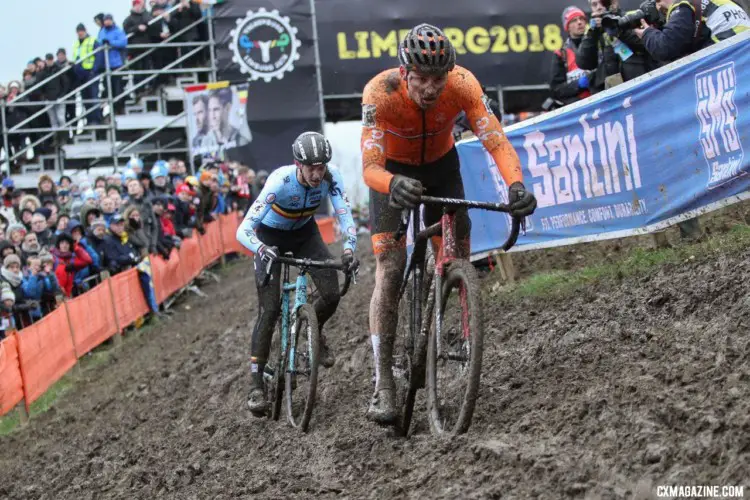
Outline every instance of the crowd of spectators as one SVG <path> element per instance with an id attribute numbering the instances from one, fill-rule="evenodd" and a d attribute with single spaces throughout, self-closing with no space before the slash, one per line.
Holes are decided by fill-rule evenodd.
<path id="1" fill-rule="evenodd" d="M 146 170 L 141 159 L 132 158 L 123 172 L 91 179 L 85 176 L 63 176 L 56 180 L 45 174 L 40 177 L 36 192 L 28 193 L 15 189 L 12 179 L 4 178 L 1 185 L 0 237 L 0 339 L 9 328 L 22 329 L 56 308 L 58 296 L 74 297 L 97 285 L 101 271 L 114 275 L 135 266 L 149 254 L 159 254 L 169 260 L 172 248 L 179 248 L 183 239 L 191 237 L 194 231 L 205 234 L 205 225 L 219 214 L 246 210 L 261 190 L 268 176 L 266 171 L 255 172 L 240 163 L 207 163 L 196 176 L 187 175 L 185 162 L 175 159 L 158 161 Z"/>
<path id="2" fill-rule="evenodd" d="M 6 125 L 8 129 L 30 119 L 22 128 L 35 131 L 22 134 L 9 134 L 9 147 L 13 156 L 25 148 L 27 137 L 32 143 L 48 133 L 40 131 L 52 128 L 59 129 L 53 138 L 33 149 L 34 154 L 43 153 L 69 140 L 79 116 L 89 125 L 99 125 L 111 118 L 102 115 L 102 104 L 106 104 L 106 82 L 102 81 L 85 85 L 105 72 L 107 59 L 112 70 L 120 69 L 132 60 L 126 71 L 138 71 L 159 69 L 174 61 L 183 54 L 192 51 L 195 47 L 161 48 L 146 56 L 138 58 L 149 49 L 128 47 L 135 45 L 159 43 L 182 30 L 186 31 L 169 42 L 196 42 L 208 40 L 208 31 L 205 22 L 188 29 L 191 24 L 201 19 L 204 14 L 199 2 L 188 0 L 147 0 L 132 0 L 132 11 L 119 27 L 111 14 L 99 13 L 93 19 L 95 27 L 92 31 L 82 22 L 75 27 L 76 36 L 71 52 L 62 47 L 45 55 L 31 58 L 18 79 L 0 85 L 0 97 L 9 105 L 6 110 Z M 150 93 L 157 85 L 168 84 L 175 76 L 161 75 L 136 90 L 135 94 Z M 125 77 L 114 72 L 111 79 L 113 97 L 122 94 L 125 89 Z M 200 66 L 206 58 L 203 51 L 185 60 L 181 67 Z M 75 92 L 82 87 L 81 93 L 85 118 L 76 112 Z M 58 100 L 72 93 L 66 102 L 49 107 L 45 113 L 40 112 L 47 107 L 42 103 Z M 115 102 L 115 113 L 121 113 L 124 108 L 125 98 Z M 148 77 L 137 74 L 133 79 L 134 86 Z M 24 92 L 45 81 L 42 85 L 23 96 Z M 94 53 L 100 46 L 107 46 L 104 50 Z"/>

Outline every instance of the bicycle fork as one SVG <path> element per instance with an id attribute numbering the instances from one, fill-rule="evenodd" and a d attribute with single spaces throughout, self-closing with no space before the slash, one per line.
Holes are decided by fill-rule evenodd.
<path id="1" fill-rule="evenodd" d="M 296 349 L 298 337 L 296 316 L 300 307 L 307 302 L 307 279 L 305 273 L 301 272 L 298 276 L 295 285 L 288 284 L 284 285 L 284 291 L 287 292 L 295 291 L 295 299 L 294 312 L 295 320 L 292 324 L 290 333 L 291 337 L 291 346 L 287 369 L 287 373 L 295 374 Z M 308 353 L 311 364 L 312 362 L 312 347 L 308 342 Z M 288 280 L 288 267 L 285 276 L 285 284 Z M 289 303 L 288 292 L 285 296 L 287 302 L 287 308 Z M 286 314 L 285 319 L 289 316 Z"/>

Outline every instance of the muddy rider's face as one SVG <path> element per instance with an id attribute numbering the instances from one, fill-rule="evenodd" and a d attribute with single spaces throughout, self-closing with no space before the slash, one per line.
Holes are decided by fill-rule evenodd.
<path id="1" fill-rule="evenodd" d="M 312 187 L 318 187 L 322 182 L 328 167 L 326 164 L 311 166 L 307 165 L 303 165 L 296 161 L 301 179 L 305 185 Z"/>
<path id="2" fill-rule="evenodd" d="M 401 66 L 400 71 L 401 77 L 405 79 L 407 83 L 407 89 L 409 97 L 421 108 L 426 110 L 435 106 L 439 97 L 445 88 L 448 78 L 448 74 L 436 75 L 426 74 L 415 71 L 407 71 L 405 67 Z"/>

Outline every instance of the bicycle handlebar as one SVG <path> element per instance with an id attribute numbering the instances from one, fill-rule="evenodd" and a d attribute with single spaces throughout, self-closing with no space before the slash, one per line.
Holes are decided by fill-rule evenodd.
<path id="1" fill-rule="evenodd" d="M 308 269 L 312 268 L 319 269 L 333 269 L 339 271 L 344 272 L 345 276 L 345 281 L 340 294 L 342 298 L 348 291 L 353 281 L 356 285 L 356 274 L 358 269 L 353 272 L 346 272 L 343 264 L 333 260 L 320 261 L 307 258 L 301 259 L 284 256 L 278 256 L 265 268 L 265 276 L 263 282 L 263 286 L 267 285 L 271 275 L 270 270 L 273 263 L 279 263 L 297 267 L 303 269 Z"/>
<path id="2" fill-rule="evenodd" d="M 420 201 L 421 204 L 433 204 L 448 206 L 473 208 L 506 213 L 510 213 L 510 205 L 501 203 L 483 202 L 458 199 L 427 196 L 421 196 Z M 525 230 L 525 218 L 512 217 L 511 231 L 507 239 L 501 248 L 506 251 L 513 247 L 517 241 L 519 235 L 522 228 Z M 398 241 L 405 235 L 408 227 L 408 217 L 402 217 L 394 238 Z M 423 233 L 436 233 L 435 227 L 431 226 L 423 231 Z M 408 213 L 408 209 L 403 212 Z"/>

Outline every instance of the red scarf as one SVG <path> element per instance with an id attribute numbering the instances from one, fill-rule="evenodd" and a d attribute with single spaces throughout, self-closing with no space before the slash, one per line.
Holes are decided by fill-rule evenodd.
<path id="1" fill-rule="evenodd" d="M 176 236 L 176 231 L 173 222 L 165 216 L 163 216 L 160 218 L 163 231 L 166 236 Z"/>

